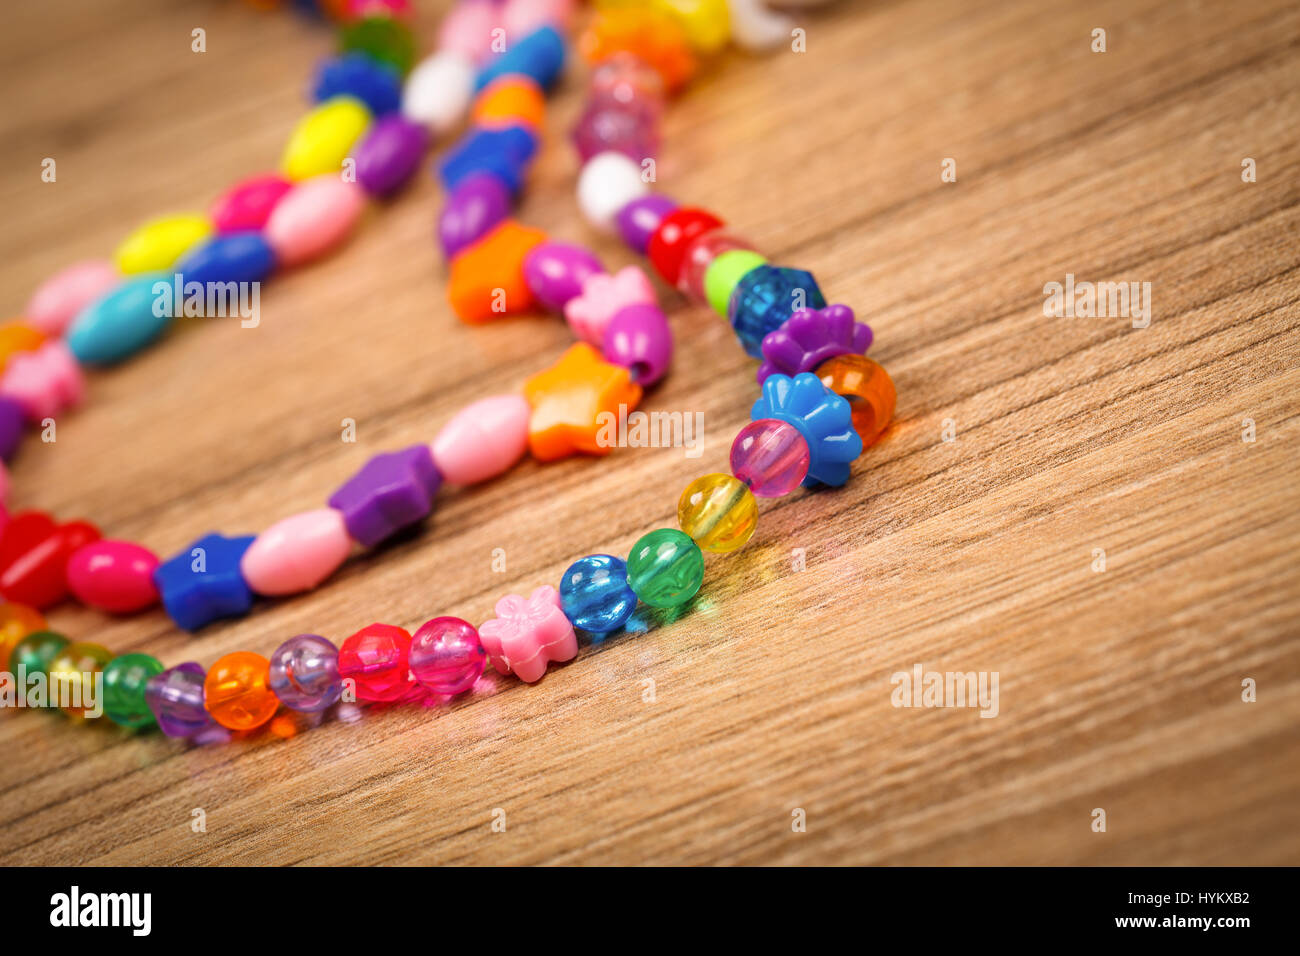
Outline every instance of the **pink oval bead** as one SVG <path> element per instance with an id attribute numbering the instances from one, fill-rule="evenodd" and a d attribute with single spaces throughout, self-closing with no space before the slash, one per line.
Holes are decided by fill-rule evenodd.
<path id="1" fill-rule="evenodd" d="M 122 278 L 112 263 L 106 260 L 91 260 L 73 264 L 46 280 L 33 294 L 27 304 L 23 317 L 26 323 L 51 338 L 60 337 L 82 308 L 117 284 Z"/>
<path id="2" fill-rule="evenodd" d="M 12 398 L 20 404 L 29 420 L 38 423 L 80 403 L 84 395 L 84 380 L 79 365 L 68 348 L 60 341 L 48 342 L 35 351 L 18 353 L 11 357 L 0 380 L 0 394 Z"/>
<path id="3" fill-rule="evenodd" d="M 326 173 L 300 182 L 284 196 L 271 212 L 265 227 L 265 235 L 279 262 L 286 265 L 295 265 L 311 260 L 341 242 L 357 222 L 365 203 L 364 192 L 357 184 L 343 181 L 337 173 Z"/>
<path id="4" fill-rule="evenodd" d="M 499 9 L 491 0 L 462 0 L 444 16 L 438 34 L 438 47 L 440 51 L 454 51 L 464 55 L 477 64 L 484 62 L 492 53 L 491 45 L 493 40 L 492 31 L 500 25 Z"/>
<path id="5" fill-rule="evenodd" d="M 276 205 L 294 185 L 287 179 L 279 175 L 267 174 L 248 178 L 238 183 L 214 201 L 210 209 L 210 217 L 217 232 L 259 231 L 263 228 Z"/>
<path id="6" fill-rule="evenodd" d="M 80 547 L 69 557 L 66 567 L 66 578 L 70 591 L 83 604 L 113 613 L 129 613 L 145 609 L 157 603 L 160 596 L 152 579 L 160 560 L 149 550 L 135 543 L 118 540 L 102 539 Z"/>
<path id="7" fill-rule="evenodd" d="M 283 519 L 259 534 L 243 555 L 239 567 L 250 590 L 263 595 L 285 595 L 312 589 L 333 573 L 347 557 L 352 545 L 342 513 L 332 508 L 323 508 L 299 514 Z"/>
<path id="8" fill-rule="evenodd" d="M 447 481 L 454 484 L 471 484 L 485 480 L 503 472 L 520 459 L 526 450 L 531 409 L 526 399 L 521 394 L 490 397 L 473 403 L 460 411 L 442 428 L 430 446 L 438 469 Z"/>

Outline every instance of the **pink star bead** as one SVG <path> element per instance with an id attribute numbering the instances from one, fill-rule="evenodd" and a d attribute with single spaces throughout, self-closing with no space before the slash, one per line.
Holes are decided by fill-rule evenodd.
<path id="1" fill-rule="evenodd" d="M 512 593 L 500 599 L 495 606 L 496 617 L 485 622 L 479 629 L 481 642 L 495 668 L 502 674 L 513 672 L 523 681 L 531 683 L 540 679 L 545 673 L 549 662 L 564 662 L 575 658 L 578 648 L 573 626 L 563 611 L 558 592 L 552 586 L 540 586 L 527 598 Z"/>
<path id="2" fill-rule="evenodd" d="M 79 403 L 84 395 L 84 381 L 78 364 L 66 345 L 61 342 L 49 342 L 35 351 L 15 354 L 10 359 L 0 380 L 0 394 L 11 398 L 19 403 L 30 420 L 37 423 Z"/>
<path id="3" fill-rule="evenodd" d="M 581 294 L 567 302 L 563 309 L 566 319 L 577 336 L 597 348 L 601 348 L 606 327 L 616 313 L 628 306 L 639 304 L 656 305 L 654 288 L 643 271 L 635 266 L 627 266 L 615 274 L 598 273 L 589 276 L 583 281 Z"/>

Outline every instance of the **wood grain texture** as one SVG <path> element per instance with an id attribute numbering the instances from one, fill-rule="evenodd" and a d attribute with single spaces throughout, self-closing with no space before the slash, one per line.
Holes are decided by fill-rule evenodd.
<path id="1" fill-rule="evenodd" d="M 868 319 L 900 393 L 896 425 L 857 464 L 849 487 L 764 504 L 756 538 L 737 556 L 709 558 L 705 590 L 690 614 L 591 646 L 535 686 L 494 679 L 451 707 L 370 709 L 285 739 L 272 733 L 205 749 L 26 712 L 0 714 L 0 863 L 725 863 L 1294 864 L 1300 862 L 1300 487 L 1295 468 L 1300 429 L 1300 8 L 1288 1 L 931 2 L 852 2 L 806 17 L 807 53 L 720 57 L 668 114 L 659 180 L 670 194 L 715 209 L 775 260 L 812 269 L 828 294 Z M 267 286 L 259 329 L 194 320 L 124 368 L 92 376 L 88 406 L 60 421 L 55 444 L 30 443 L 13 466 L 13 502 L 96 519 L 106 531 L 172 553 L 208 529 L 245 533 L 319 502 L 371 453 L 427 439 L 465 401 L 517 386 L 572 341 L 562 321 L 533 317 L 468 329 L 452 317 L 431 229 L 440 194 L 426 175 L 335 256 Z M 106 254 L 132 224 L 167 210 L 201 207 L 228 182 L 274 163 L 330 32 L 235 3 L 8 3 L 0 44 L 1 308 L 15 314 L 40 279 L 73 259 Z M 350 563 L 322 589 L 185 637 L 159 611 L 120 621 L 69 605 L 51 615 L 59 630 L 175 663 L 244 648 L 266 653 L 295 632 L 344 636 L 376 619 L 412 628 L 438 612 L 485 620 L 499 594 L 553 581 L 580 554 L 625 551 L 645 531 L 674 523 L 677 493 L 694 475 L 720 469 L 754 395 L 753 368 L 717 317 L 668 295 L 678 347 L 674 370 L 643 407 L 704 413 L 706 448 L 696 461 L 676 449 L 621 449 L 607 459 L 524 465 L 490 485 L 447 493 L 423 532 Z M 580 108 L 582 68 L 573 68 L 558 97 L 520 218 L 624 265 L 632 255 L 583 227 L 572 198 L 576 159 L 562 137 Z M 928 670 L 998 672 L 1000 712 L 892 707 L 890 676 L 920 663 Z M 1065 278 L 1152 283 L 1153 320 L 1044 318 L 1043 285 Z M 443 4 L 425 4 L 419 24 L 429 38 Z M 208 53 L 190 53 L 192 27 L 207 28 Z M 357 419 L 359 443 L 340 443 L 341 419 Z M 39 182 L 44 156 L 57 158 L 58 183 Z M 1108 52 L 1089 51 L 1092 28 L 1108 30 Z M 1258 161 L 1258 183 L 1241 181 L 1242 158 Z M 957 160 L 957 183 L 940 181 L 943 158 Z M 1258 703 L 1241 701 L 1243 678 L 1258 682 Z M 206 811 L 207 833 L 190 831 L 192 809 Z M 795 807 L 807 811 L 807 833 L 791 832 Z M 1108 812 L 1107 833 L 1091 831 L 1096 807 Z"/>

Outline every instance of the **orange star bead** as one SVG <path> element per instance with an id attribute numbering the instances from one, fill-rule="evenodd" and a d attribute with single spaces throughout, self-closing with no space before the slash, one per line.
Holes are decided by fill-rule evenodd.
<path id="1" fill-rule="evenodd" d="M 547 238 L 545 233 L 507 219 L 454 258 L 451 263 L 448 292 L 450 302 L 457 315 L 465 322 L 479 323 L 511 314 L 528 312 L 534 304 L 534 297 L 524 277 L 523 262 L 528 253 Z"/>
<path id="2" fill-rule="evenodd" d="M 524 394 L 533 410 L 530 422 L 529 446 L 533 456 L 542 461 L 555 460 L 579 452 L 597 455 L 607 454 L 612 446 L 608 432 L 626 412 L 636 408 L 642 394 L 642 388 L 631 380 L 628 369 L 605 361 L 593 347 L 585 343 L 578 343 L 569 348 L 552 367 L 530 378 L 524 385 Z"/>
<path id="3" fill-rule="evenodd" d="M 529 77 L 516 74 L 509 74 L 498 78 L 487 85 L 475 100 L 471 115 L 472 124 L 479 127 L 496 129 L 522 124 L 538 130 L 542 127 L 545 116 L 545 98 L 540 86 Z"/>

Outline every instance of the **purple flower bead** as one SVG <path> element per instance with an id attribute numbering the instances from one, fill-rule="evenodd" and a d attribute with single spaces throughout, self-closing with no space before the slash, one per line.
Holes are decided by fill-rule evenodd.
<path id="1" fill-rule="evenodd" d="M 574 244 L 554 241 L 545 241 L 526 254 L 523 264 L 524 278 L 529 288 L 540 303 L 548 309 L 560 312 L 567 302 L 581 294 L 583 282 L 588 276 L 604 272 L 603 266 L 593 253 L 583 247 Z"/>
<path id="2" fill-rule="evenodd" d="M 433 500 L 443 480 L 427 444 L 419 444 L 400 451 L 376 455 L 329 498 L 329 505 L 342 513 L 350 537 L 367 547 L 374 546 L 398 531 L 426 517 L 432 509 Z"/>
<path id="3" fill-rule="evenodd" d="M 448 261 L 466 247 L 474 243 L 508 216 L 511 208 L 511 194 L 505 183 L 496 175 L 484 172 L 470 175 L 461 180 L 452 191 L 439 217 L 438 228 L 439 239 Z"/>
<path id="4" fill-rule="evenodd" d="M 309 634 L 300 634 L 281 644 L 270 657 L 268 684 L 280 701 L 290 708 L 302 712 L 312 713 L 324 710 L 339 700 L 342 692 L 342 682 L 338 669 L 338 650 L 332 642 L 320 636 Z"/>
<path id="5" fill-rule="evenodd" d="M 873 333 L 869 326 L 855 320 L 852 308 L 841 304 L 833 304 L 821 309 L 804 309 L 796 311 L 779 327 L 763 337 L 761 349 L 765 360 L 758 369 L 757 380 L 760 385 L 774 372 L 792 377 L 802 372 L 812 372 L 823 362 L 840 355 L 865 353 L 872 343 Z"/>
<path id="6" fill-rule="evenodd" d="M 399 114 L 391 114 L 376 121 L 358 147 L 355 156 L 357 181 L 372 196 L 387 196 L 399 190 L 417 169 L 428 143 L 428 134 L 424 125 L 411 122 Z"/>
<path id="7" fill-rule="evenodd" d="M 660 379 L 670 365 L 673 349 L 672 333 L 663 312 L 655 306 L 644 304 L 634 304 L 623 308 L 613 316 L 605 330 L 603 340 L 603 354 L 609 362 L 628 368 L 634 381 L 643 386 L 648 386 Z"/>
<path id="8" fill-rule="evenodd" d="M 17 450 L 23 437 L 25 424 L 25 414 L 21 405 L 10 397 L 0 395 L 0 458 L 8 462 Z"/>
<path id="9" fill-rule="evenodd" d="M 186 662 L 166 670 L 150 678 L 146 684 L 145 699 L 161 730 L 168 736 L 184 738 L 192 737 L 214 724 L 204 706 L 204 691 L 205 669 L 195 662 Z"/>
<path id="10" fill-rule="evenodd" d="M 638 253 L 644 254 L 647 250 L 649 242 L 664 218 L 676 209 L 678 204 L 667 197 L 655 193 L 632 201 L 625 206 L 617 213 L 616 220 L 621 236 L 626 244 Z"/>

